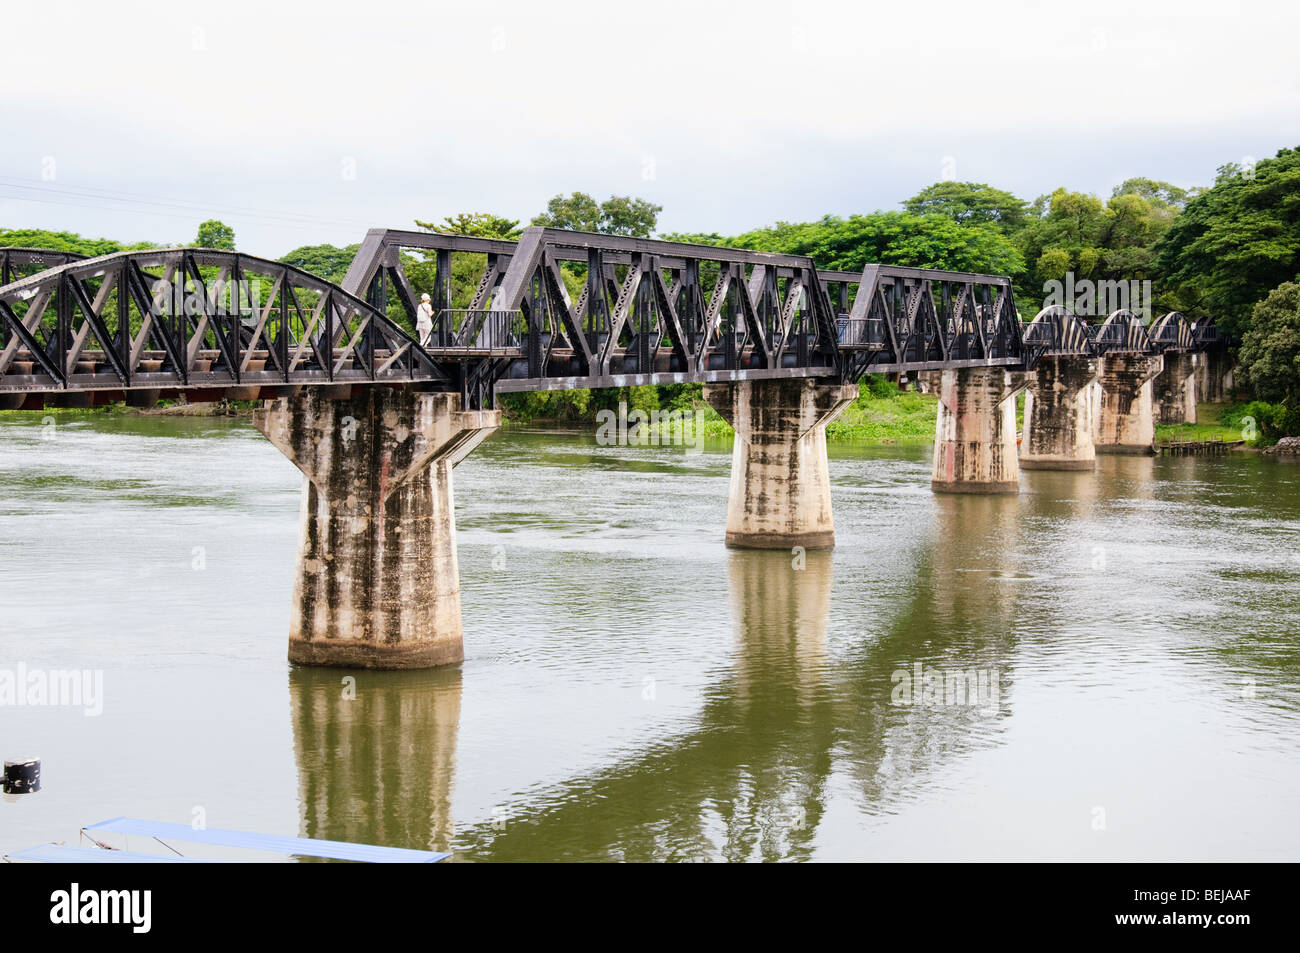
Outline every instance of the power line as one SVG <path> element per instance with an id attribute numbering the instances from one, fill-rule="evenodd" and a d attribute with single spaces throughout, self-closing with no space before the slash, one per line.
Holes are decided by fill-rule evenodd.
<path id="1" fill-rule="evenodd" d="M 65 188 L 27 184 L 28 180 L 0 177 L 0 190 L 8 191 L 8 197 L 16 201 L 116 211 L 130 209 L 146 214 L 164 217 L 192 219 L 195 214 L 234 214 L 249 220 L 254 224 L 303 229 L 311 227 L 344 227 L 367 228 L 374 224 L 355 220 L 332 218 L 302 213 L 172 199 L 155 198 L 138 194 L 86 188 Z M 44 197 L 52 195 L 91 200 L 78 202 Z M 107 205 L 102 202 L 117 203 Z"/>

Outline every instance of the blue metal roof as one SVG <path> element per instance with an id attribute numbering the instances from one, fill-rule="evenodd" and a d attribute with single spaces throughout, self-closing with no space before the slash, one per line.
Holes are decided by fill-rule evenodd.
<path id="1" fill-rule="evenodd" d="M 216 828 L 195 829 L 188 825 L 157 822 L 134 818 L 119 817 L 85 827 L 85 831 L 111 832 L 206 844 L 361 862 L 384 863 L 434 863 L 449 857 L 449 853 L 379 846 L 318 839 L 278 836 Z"/>
<path id="2" fill-rule="evenodd" d="M 171 855 L 149 854 L 130 851 L 68 846 L 51 843 L 8 853 L 3 856 L 6 861 L 18 860 L 49 863 L 168 863 L 178 862 L 219 863 L 226 861 L 220 861 Z"/>

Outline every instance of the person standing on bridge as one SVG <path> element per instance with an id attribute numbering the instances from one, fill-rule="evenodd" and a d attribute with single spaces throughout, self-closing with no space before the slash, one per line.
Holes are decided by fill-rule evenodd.
<path id="1" fill-rule="evenodd" d="M 433 312 L 430 295 L 424 292 L 421 296 L 421 302 L 417 309 L 416 329 L 421 348 L 426 346 L 433 328 Z"/>

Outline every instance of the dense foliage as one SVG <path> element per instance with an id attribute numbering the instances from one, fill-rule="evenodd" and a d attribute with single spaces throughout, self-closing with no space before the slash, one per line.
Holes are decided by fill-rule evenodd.
<path id="1" fill-rule="evenodd" d="M 353 244 L 342 248 L 327 244 L 298 247 L 282 257 L 280 261 L 319 276 L 335 284 L 341 283 L 351 262 L 359 248 L 359 244 Z"/>
<path id="2" fill-rule="evenodd" d="M 39 229 L 0 229 L 0 247 L 26 247 L 48 249 L 85 255 L 91 257 L 115 253 L 119 251 L 159 247 L 152 243 L 144 242 L 125 244 L 111 239 L 89 239 L 75 233 L 60 231 L 56 232 Z"/>
<path id="3" fill-rule="evenodd" d="M 1159 242 L 1156 264 L 1165 280 L 1183 291 L 1203 312 L 1214 315 L 1220 327 L 1236 338 L 1247 330 L 1253 306 L 1279 285 L 1300 275 L 1300 149 L 1281 149 L 1273 159 L 1264 159 L 1251 169 L 1233 163 L 1221 167 L 1214 187 L 1192 199 Z"/>
<path id="4" fill-rule="evenodd" d="M 1242 371 L 1254 395 L 1262 401 L 1274 403 L 1274 409 L 1264 414 L 1264 423 L 1282 434 L 1300 434 L 1300 284 L 1289 282 L 1279 286 L 1254 307 L 1251 320 L 1244 333 L 1238 355 Z"/>
<path id="5" fill-rule="evenodd" d="M 859 271 L 869 262 L 1013 275 L 1024 270 L 1023 258 L 1010 241 L 996 226 L 986 223 L 963 225 L 941 214 L 916 214 L 909 212 L 879 212 L 842 218 L 830 215 L 811 223 L 781 223 L 727 238 L 712 234 L 669 234 L 667 239 L 811 256 L 825 269 Z"/>

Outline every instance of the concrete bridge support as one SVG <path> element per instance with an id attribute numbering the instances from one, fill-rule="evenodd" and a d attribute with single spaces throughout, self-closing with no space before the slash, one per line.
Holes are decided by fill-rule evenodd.
<path id="1" fill-rule="evenodd" d="M 1015 396 L 1024 386 L 1023 376 L 1010 374 L 999 367 L 971 367 L 943 371 L 939 393 L 931 489 L 937 492 L 992 494 L 1019 492 L 1019 469 L 1017 457 Z"/>
<path id="2" fill-rule="evenodd" d="M 293 396 L 270 401 L 255 413 L 255 425 L 304 473 L 299 548 L 289 638 L 289 661 L 312 665 L 394 669 L 424 668 L 461 662 L 463 653 L 451 469 L 500 425 L 500 411 L 461 412 L 458 395 L 369 386 L 355 389 L 355 396 L 332 398 L 323 387 L 303 387 Z"/>
<path id="3" fill-rule="evenodd" d="M 1199 400 L 1215 403 L 1227 402 L 1230 389 L 1234 386 L 1231 356 L 1226 347 L 1219 346 L 1210 348 L 1196 355 L 1195 370 L 1195 388 Z"/>
<path id="4" fill-rule="evenodd" d="M 1023 469 L 1090 470 L 1095 467 L 1095 449 L 1093 435 L 1093 383 L 1097 377 L 1097 364 L 1086 357 L 1043 358 L 1028 377 L 1019 464 Z"/>
<path id="5" fill-rule="evenodd" d="M 918 371 L 920 372 L 913 372 L 912 378 L 916 381 L 916 390 L 923 393 L 932 394 L 937 394 L 941 386 L 942 378 L 942 371 Z"/>
<path id="6" fill-rule="evenodd" d="M 1164 365 L 1162 370 L 1154 379 L 1152 384 L 1155 422 L 1159 424 L 1172 425 L 1197 422 L 1197 393 L 1195 383 L 1194 355 L 1190 352 L 1169 352 L 1164 355 Z"/>
<path id="7" fill-rule="evenodd" d="M 1096 452 L 1116 454 L 1150 454 L 1154 452 L 1154 421 L 1152 380 L 1163 368 L 1163 355 L 1118 354 L 1102 357 L 1099 380 L 1102 394 L 1096 441 Z"/>
<path id="8" fill-rule="evenodd" d="M 832 549 L 834 542 L 825 429 L 858 395 L 857 385 L 828 384 L 808 379 L 780 379 L 706 384 L 703 397 L 729 422 L 735 431 L 725 544 L 732 547 L 758 549 Z"/>

